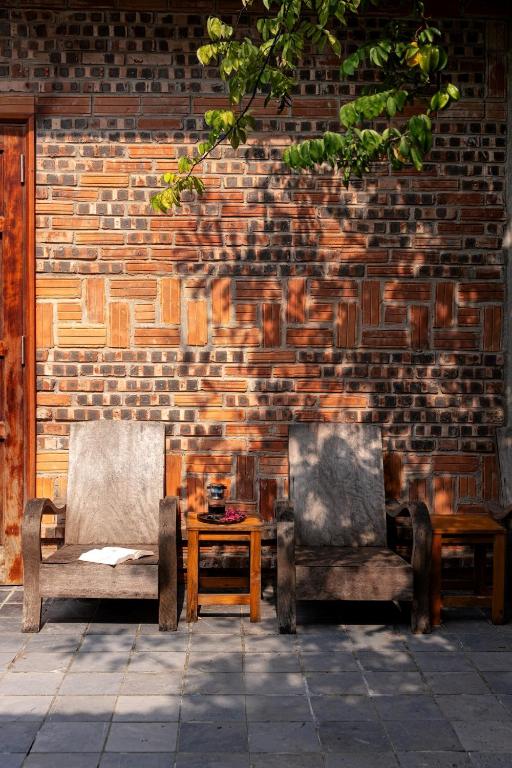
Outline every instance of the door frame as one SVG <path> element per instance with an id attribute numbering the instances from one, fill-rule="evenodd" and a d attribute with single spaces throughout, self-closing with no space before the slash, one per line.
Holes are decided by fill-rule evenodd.
<path id="1" fill-rule="evenodd" d="M 24 283 L 24 297 L 23 330 L 25 338 L 25 363 L 23 371 L 23 386 L 25 410 L 24 417 L 24 493 L 25 501 L 35 496 L 36 492 L 36 354 L 35 317 L 36 313 L 35 284 L 36 269 L 35 258 L 35 98 L 31 95 L 19 95 L 3 94 L 0 103 L 0 123 L 10 122 L 26 126 L 25 180 L 24 184 L 26 212 L 25 231 L 25 247 L 23 257 Z"/>

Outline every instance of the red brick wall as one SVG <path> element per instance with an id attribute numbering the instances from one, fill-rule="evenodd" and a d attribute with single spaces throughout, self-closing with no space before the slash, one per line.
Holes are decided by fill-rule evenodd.
<path id="1" fill-rule="evenodd" d="M 167 422 L 167 491 L 199 500 L 205 479 L 223 478 L 236 496 L 256 503 L 267 518 L 275 498 L 286 494 L 287 428 L 291 421 L 371 421 L 382 425 L 386 449 L 403 454 L 405 492 L 427 498 L 437 512 L 466 509 L 496 495 L 495 429 L 503 420 L 503 256 L 500 245 L 504 216 L 506 100 L 503 66 L 506 30 L 504 22 L 471 17 L 441 20 L 440 25 L 450 36 L 451 64 L 464 99 L 439 120 L 434 148 L 424 173 L 391 174 L 383 167 L 345 190 L 336 176 L 289 175 L 278 160 L 289 134 L 336 129 L 339 105 L 355 87 L 338 84 L 336 63 L 325 55 L 306 61 L 294 105 L 285 114 L 262 117 L 266 140 L 236 154 L 226 148 L 205 164 L 206 195 L 185 203 L 177 216 L 152 215 L 148 201 L 162 171 L 172 168 L 181 145 L 199 138 L 204 109 L 223 103 L 219 81 L 195 63 L 194 52 L 206 17 L 187 14 L 176 2 L 125 3 L 145 11 L 91 10 L 91 3 L 12 4 L 0 13 L 0 90 L 37 93 L 37 199 L 38 493 L 64 496 L 69 422 L 87 419 L 153 419 Z M 212 3 L 196 2 L 197 14 L 211 10 Z M 367 27 L 373 32 L 381 22 L 371 18 Z"/>

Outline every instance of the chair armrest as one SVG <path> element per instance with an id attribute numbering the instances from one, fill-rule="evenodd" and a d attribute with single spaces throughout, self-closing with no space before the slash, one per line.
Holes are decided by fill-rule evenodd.
<path id="1" fill-rule="evenodd" d="M 295 560 L 295 525 L 293 508 L 289 502 L 280 500 L 275 504 L 275 514 L 277 522 L 277 608 L 279 631 L 283 633 L 296 633 L 296 600 L 295 587 L 296 583 Z"/>
<path id="2" fill-rule="evenodd" d="M 398 515 L 406 513 L 410 516 L 412 527 L 413 541 L 411 561 L 413 572 L 413 617 L 412 624 L 414 632 L 431 632 L 429 609 L 430 581 L 430 572 L 432 541 L 432 527 L 428 508 L 423 501 L 403 502 L 393 500 L 386 503 L 386 513 L 389 519 L 395 519 Z"/>
<path id="3" fill-rule="evenodd" d="M 30 562 L 41 562 L 42 558 L 41 553 L 41 522 L 43 514 L 60 514 L 65 513 L 66 507 L 59 508 L 49 498 L 33 499 L 26 502 L 22 524 L 22 547 L 25 569 Z"/>

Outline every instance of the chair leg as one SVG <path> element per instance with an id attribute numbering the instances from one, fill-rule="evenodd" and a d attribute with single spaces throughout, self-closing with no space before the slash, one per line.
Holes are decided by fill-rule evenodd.
<path id="1" fill-rule="evenodd" d="M 176 631 L 178 626 L 177 615 L 177 591 L 176 582 L 160 589 L 159 600 L 159 631 Z"/>
<path id="2" fill-rule="evenodd" d="M 22 632 L 39 632 L 41 627 L 42 600 L 37 590 L 25 587 L 23 605 L 22 628 Z"/>

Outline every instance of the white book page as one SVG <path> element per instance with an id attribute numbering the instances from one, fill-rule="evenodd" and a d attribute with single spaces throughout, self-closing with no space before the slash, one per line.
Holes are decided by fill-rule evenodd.
<path id="1" fill-rule="evenodd" d="M 122 547 L 115 547 L 111 546 L 91 550 L 81 554 L 78 560 L 89 562 L 114 566 L 130 559 L 138 559 L 145 556 L 149 556 L 154 554 L 152 551 L 131 549 Z"/>

